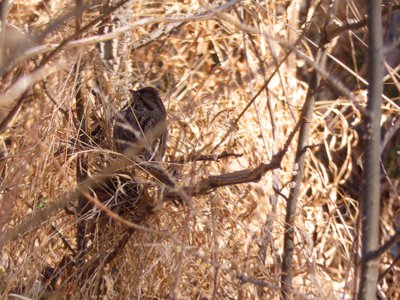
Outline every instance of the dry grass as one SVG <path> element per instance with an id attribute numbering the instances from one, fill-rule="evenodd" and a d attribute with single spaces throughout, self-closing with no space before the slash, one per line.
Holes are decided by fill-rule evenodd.
<path id="1" fill-rule="evenodd" d="M 299 36 L 286 25 L 298 26 L 289 12 L 299 13 L 294 1 L 245 1 L 236 6 L 239 12 L 246 11 L 245 23 L 269 34 L 248 34 L 220 15 L 185 23 L 169 35 L 160 37 L 142 48 L 125 50 L 121 69 L 113 74 L 100 62 L 97 48 L 92 43 L 62 51 L 51 60 L 57 71 L 40 75 L 58 104 L 51 102 L 40 82 L 34 84 L 13 123 L 2 135 L 9 157 L 1 162 L 3 168 L 0 223 L 5 231 L 21 223 L 33 213 L 66 196 L 76 185 L 76 162 L 79 154 L 85 152 L 93 173 L 98 172 L 115 157 L 109 131 L 101 144 L 80 149 L 74 146 L 77 142 L 75 99 L 78 88 L 83 90 L 87 115 L 94 124 L 107 124 L 107 107 L 111 112 L 125 104 L 127 89 L 150 85 L 162 90 L 169 117 L 169 136 L 166 166 L 179 186 L 189 186 L 208 176 L 256 167 L 260 163 L 269 161 L 273 153 L 280 149 L 297 122 L 307 91 L 307 85 L 295 71 L 304 61 L 292 54 L 268 85 L 268 94 L 263 92 L 232 129 L 232 124 L 276 67 L 287 51 L 281 41 L 290 44 Z M 293 142 L 279 170 L 267 173 L 259 182 L 221 188 L 203 196 L 190 198 L 186 205 L 160 204 L 158 188 L 141 176 L 147 200 L 155 207 L 152 213 L 140 222 L 152 232 L 135 231 L 122 252 L 109 264 L 101 264 L 107 253 L 114 248 L 126 230 L 124 225 L 93 213 L 92 220 L 96 225 L 95 237 L 87 259 L 99 259 L 96 269 L 85 278 L 80 272 L 85 265 L 64 268 L 55 285 L 55 291 L 45 291 L 41 274 L 46 267 L 54 267 L 73 253 L 62 243 L 61 235 L 74 249 L 77 218 L 58 210 L 2 248 L 0 260 L 0 291 L 2 299 L 16 293 L 34 299 L 46 295 L 55 298 L 91 298 L 97 296 L 119 299 L 145 298 L 210 299 L 279 299 L 286 200 L 279 195 L 275 206 L 273 185 L 274 175 L 282 194 L 288 195 L 294 169 L 295 142 Z M 308 151 L 305 173 L 295 220 L 294 298 L 351 299 L 356 287 L 355 264 L 359 251 L 357 223 L 360 179 L 360 115 L 348 99 L 337 95 L 326 87 L 316 105 L 309 144 L 313 146 Z M 397 142 L 400 135 L 395 134 L 383 159 L 392 183 L 382 179 L 382 200 L 381 241 L 387 240 L 399 226 L 399 187 Z M 73 7 L 65 1 L 17 1 L 11 5 L 8 21 L 22 31 L 40 32 L 50 21 Z M 140 1 L 122 10 L 129 25 L 143 17 L 159 18 L 197 13 L 202 1 L 170 1 Z M 380 292 L 389 299 L 399 298 L 399 270 L 396 266 L 380 282 Z M 329 61 L 327 68 L 362 100 L 365 88 L 347 71 L 335 72 L 336 64 Z M 196 154 L 218 154 L 224 151 L 244 154 L 215 161 L 176 163 L 179 157 Z M 122 36 L 125 41 L 139 41 L 159 27 L 159 21 L 149 25 L 136 27 Z M 73 18 L 46 37 L 46 43 L 58 43 L 74 32 Z M 33 69 L 38 55 L 17 64 L 8 75 L 8 82 Z M 343 61 L 353 54 L 354 60 L 366 48 L 352 48 L 346 52 L 339 52 L 336 42 L 327 50 Z M 398 247 L 382 255 L 379 271 L 385 271 L 399 251 Z M 359 31 L 341 38 L 348 45 L 360 44 L 358 39 L 365 40 L 365 32 Z M 384 101 L 384 121 L 395 120 L 399 110 Z M 84 14 L 84 24 L 98 16 L 99 10 L 94 8 Z M 78 82 L 72 69 L 76 62 L 80 65 L 83 80 Z M 3 119 L 18 97 L 14 97 L 7 105 L 1 104 Z M 354 5 L 347 4 L 350 9 L 338 18 L 355 18 Z M 93 27 L 83 38 L 98 35 L 98 27 Z M 0 91 L 5 91 L 10 85 L 4 78 Z M 100 94 L 92 93 L 96 80 Z M 238 18 L 233 9 L 227 12 L 231 17 Z M 307 67 L 300 72 L 307 78 Z M 292 4 L 285 10 L 284 3 Z M 353 70 L 363 76 L 362 70 Z"/>

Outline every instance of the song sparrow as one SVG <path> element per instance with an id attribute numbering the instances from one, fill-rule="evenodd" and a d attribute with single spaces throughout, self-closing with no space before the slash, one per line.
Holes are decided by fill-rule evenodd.
<path id="1" fill-rule="evenodd" d="M 118 152 L 123 153 L 130 147 L 134 145 L 143 145 L 144 149 L 140 152 L 139 157 L 144 160 L 149 161 L 158 161 L 162 160 L 166 150 L 167 133 L 166 120 L 166 110 L 158 92 L 155 88 L 150 87 L 146 87 L 139 90 L 131 92 L 131 102 L 119 112 L 116 117 L 116 122 L 114 128 L 114 136 Z M 149 131 L 156 128 L 157 126 L 161 126 L 157 130 L 157 136 L 153 137 L 151 143 L 146 135 Z"/>

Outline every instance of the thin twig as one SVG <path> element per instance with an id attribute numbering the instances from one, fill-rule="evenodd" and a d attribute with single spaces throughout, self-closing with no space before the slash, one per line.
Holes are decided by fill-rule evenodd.
<path id="1" fill-rule="evenodd" d="M 400 254 L 398 255 L 394 258 L 392 262 L 389 266 L 383 273 L 379 275 L 378 282 L 380 282 L 384 277 L 385 279 L 386 274 L 396 266 L 397 266 L 400 261 Z"/>
<path id="2" fill-rule="evenodd" d="M 42 80 L 42 86 L 45 93 L 47 95 L 51 102 L 52 102 L 55 104 L 56 108 L 60 110 L 64 115 L 67 121 L 69 117 L 68 111 L 62 108 L 55 98 L 51 91 L 48 89 L 47 82 L 46 80 Z"/>
<path id="3" fill-rule="evenodd" d="M 167 162 L 171 163 L 184 163 L 192 161 L 218 161 L 221 159 L 231 157 L 240 157 L 244 154 L 231 153 L 226 151 L 221 152 L 223 153 L 212 155 L 199 155 L 195 153 L 193 153 L 189 154 L 191 155 L 174 158 L 176 159 Z"/>
<path id="4" fill-rule="evenodd" d="M 400 230 L 398 230 L 394 235 L 381 246 L 376 250 L 366 254 L 365 260 L 370 261 L 368 260 L 373 260 L 377 259 L 381 256 L 387 251 L 396 243 L 399 241 L 400 241 Z"/>
<path id="5" fill-rule="evenodd" d="M 330 42 L 335 38 L 344 33 L 351 31 L 355 31 L 363 28 L 367 26 L 367 18 L 365 18 L 357 22 L 351 23 L 346 23 L 342 25 L 338 26 L 335 26 L 332 30 L 332 28 L 327 29 L 326 27 L 322 33 L 323 37 L 322 41 L 326 44 Z M 383 9 L 382 14 L 383 16 L 388 14 L 392 14 L 400 10 L 400 5 L 394 5 L 389 8 L 387 7 Z"/>
<path id="6" fill-rule="evenodd" d="M 48 63 L 54 56 L 64 49 L 65 46 L 70 42 L 78 38 L 84 33 L 97 24 L 100 23 L 100 26 L 108 17 L 108 16 L 121 7 L 125 4 L 129 2 L 131 0 L 123 0 L 118 3 L 114 6 L 105 11 L 102 15 L 96 18 L 84 26 L 80 27 L 80 29 L 73 34 L 62 41 L 54 50 L 44 57 L 38 67 L 39 68 L 44 65 Z"/>
<path id="7" fill-rule="evenodd" d="M 78 35 L 73 35 L 65 39 L 59 44 L 42 45 L 28 49 L 20 58 L 23 59 L 50 52 L 46 57 L 53 56 L 62 50 L 65 50 L 73 48 L 78 48 L 110 40 L 124 34 L 128 31 L 148 25 L 161 23 L 174 24 L 178 24 L 175 26 L 166 26 L 155 32 L 153 37 L 151 33 L 150 36 L 142 42 L 132 45 L 131 49 L 136 49 L 142 47 L 155 40 L 155 37 L 161 36 L 170 32 L 187 22 L 195 22 L 207 20 L 217 15 L 222 12 L 232 9 L 235 5 L 244 0 L 231 0 L 221 6 L 192 15 L 193 14 L 179 16 L 165 17 L 149 17 L 138 20 L 129 25 L 123 26 L 109 33 L 75 40 Z M 115 7 L 107 11 L 107 15 L 102 15 L 86 25 L 81 29 L 80 33 L 83 33 L 95 25 L 100 22 L 100 25 L 107 19 L 108 15 L 121 6 Z M 125 4 L 126 0 L 121 5 Z M 46 63 L 47 61 L 42 62 Z"/>

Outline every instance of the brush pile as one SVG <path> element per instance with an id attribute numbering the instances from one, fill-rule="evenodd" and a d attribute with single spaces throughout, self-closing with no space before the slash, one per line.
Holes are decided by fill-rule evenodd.
<path id="1" fill-rule="evenodd" d="M 360 22 L 366 17 L 362 1 L 341 1 L 334 14 L 318 1 L 310 1 L 310 7 L 304 7 L 297 1 L 127 1 L 114 10 L 119 1 L 11 1 L 2 21 L 0 104 L 1 179 L 0 218 L 2 245 L 0 260 L 0 297 L 12 299 L 16 294 L 33 299 L 84 299 L 96 297 L 107 299 L 279 299 L 287 201 L 298 168 L 295 164 L 299 123 L 308 92 L 316 98 L 310 127 L 305 164 L 294 220 L 293 295 L 294 299 L 352 299 L 357 286 L 360 246 L 358 217 L 362 168 L 361 121 L 366 99 L 366 28 L 360 25 L 334 36 L 326 35 L 325 60 L 317 60 L 314 42 L 325 35 L 309 25 L 324 26 L 309 20 L 333 20 L 329 33 L 349 22 Z M 160 91 L 168 114 L 168 145 L 163 168 L 175 185 L 173 192 L 182 198 L 171 196 L 172 189 L 145 172 L 138 164 L 107 172 L 121 157 L 115 150 L 112 131 L 113 115 L 127 103 L 129 90 L 151 85 Z M 382 160 L 381 243 L 393 235 L 400 226 L 400 191 L 399 76 L 400 54 L 387 60 L 382 125 L 383 147 Z M 283 155 L 279 168 L 263 172 L 259 179 L 237 184 L 228 183 L 197 194 L 188 189 L 213 176 L 254 169 L 269 162 L 283 148 Z M 400 295 L 400 272 L 398 264 L 400 248 L 397 244 L 384 253 L 380 260 L 379 292 L 383 299 L 398 299 Z M 314 91 L 308 90 L 315 68 L 327 71 Z M 83 213 L 78 211 L 82 197 L 92 205 Z M 80 193 L 76 186 L 92 179 L 85 193 Z M 106 180 L 92 181 L 96 174 L 107 174 Z M 385 31 L 391 32 L 392 24 L 387 17 Z M 291 133 L 296 133 L 287 148 L 285 144 Z"/>

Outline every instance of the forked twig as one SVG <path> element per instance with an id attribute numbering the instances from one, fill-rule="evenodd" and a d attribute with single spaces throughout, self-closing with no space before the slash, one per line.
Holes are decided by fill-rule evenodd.
<path id="1" fill-rule="evenodd" d="M 253 169 L 247 169 L 224 174 L 215 176 L 211 176 L 189 187 L 183 187 L 182 189 L 187 196 L 197 196 L 206 194 L 215 189 L 226 186 L 259 181 L 265 174 L 267 172 L 280 167 L 282 160 L 288 149 L 295 135 L 300 128 L 304 120 L 300 119 L 293 130 L 289 135 L 282 149 L 274 155 L 269 163 L 262 163 Z M 165 197 L 169 200 L 178 198 L 181 196 L 174 189 L 166 193 Z"/>

